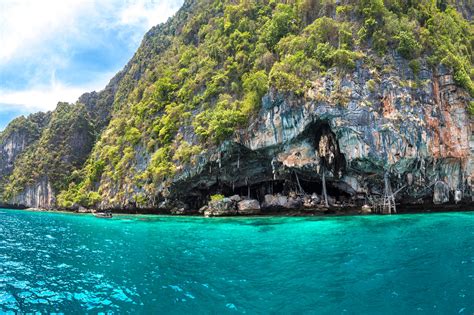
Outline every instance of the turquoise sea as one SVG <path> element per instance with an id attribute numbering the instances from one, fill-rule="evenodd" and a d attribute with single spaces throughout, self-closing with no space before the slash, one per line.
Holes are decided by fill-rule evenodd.
<path id="1" fill-rule="evenodd" d="M 117 216 L 112 219 L 100 219 L 87 215 L 0 210 L 0 312 L 82 313 L 187 314 L 261 313 L 368 314 L 474 314 L 474 212 L 383 216 L 218 218 L 139 216 Z"/>

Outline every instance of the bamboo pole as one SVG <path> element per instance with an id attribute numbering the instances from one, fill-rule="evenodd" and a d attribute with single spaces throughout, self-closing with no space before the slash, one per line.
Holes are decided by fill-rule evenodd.
<path id="1" fill-rule="evenodd" d="M 297 181 L 299 192 L 303 194 L 305 193 L 301 185 L 296 171 L 294 171 L 295 176 Z"/>
<path id="2" fill-rule="evenodd" d="M 329 207 L 328 203 L 328 199 L 326 186 L 325 173 L 325 167 L 323 167 L 322 172 L 323 170 L 322 177 L 322 186 L 323 192 L 322 192 L 326 208 L 327 207 Z"/>

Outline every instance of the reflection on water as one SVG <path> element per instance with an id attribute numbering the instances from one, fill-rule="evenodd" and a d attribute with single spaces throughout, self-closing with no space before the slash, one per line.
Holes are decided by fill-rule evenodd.
<path id="1" fill-rule="evenodd" d="M 0 312 L 55 312 L 78 313 L 90 312 L 169 313 L 341 313 L 372 314 L 447 313 L 472 314 L 474 310 L 474 213 L 351 217 L 297 217 L 219 218 L 136 216 L 121 215 L 108 220 L 97 219 L 89 215 L 78 215 L 2 210 L 0 214 Z"/>

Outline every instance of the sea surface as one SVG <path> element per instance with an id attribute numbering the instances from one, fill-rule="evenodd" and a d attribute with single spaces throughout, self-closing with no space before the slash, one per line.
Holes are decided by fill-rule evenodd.
<path id="1" fill-rule="evenodd" d="M 144 216 L 116 216 L 112 219 L 101 219 L 86 215 L 0 210 L 0 312 L 84 313 L 185 314 L 281 313 L 286 314 L 474 314 L 474 212 L 382 216 L 218 218 Z"/>

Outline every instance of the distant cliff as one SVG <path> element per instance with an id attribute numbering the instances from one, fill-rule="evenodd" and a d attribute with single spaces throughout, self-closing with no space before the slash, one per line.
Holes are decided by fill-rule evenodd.
<path id="1" fill-rule="evenodd" d="M 8 129 L 0 135 L 2 147 L 0 186 L 3 204 L 30 207 L 76 209 L 80 207 L 182 213 L 204 212 L 209 200 L 234 195 L 255 200 L 242 206 L 272 207 L 272 197 L 283 200 L 279 206 L 294 209 L 328 203 L 333 206 L 358 206 L 379 203 L 386 191 L 396 192 L 397 203 L 406 205 L 471 204 L 473 195 L 473 160 L 472 115 L 474 111 L 474 32 L 471 1 L 421 1 L 415 2 L 370 0 L 329 2 L 316 0 L 282 1 L 206 1 L 187 1 L 173 19 L 149 30 L 133 58 L 103 91 L 84 94 L 76 104 L 61 104 L 27 140 L 11 137 Z"/>
<path id="2" fill-rule="evenodd" d="M 51 115 L 50 113 L 38 113 L 25 117 L 20 117 L 11 122 L 8 126 L 0 135 L 0 192 L 4 192 L 4 185 L 8 180 L 14 169 L 15 163 L 18 157 L 22 155 L 31 145 L 39 139 L 43 130 L 48 123 Z"/>

